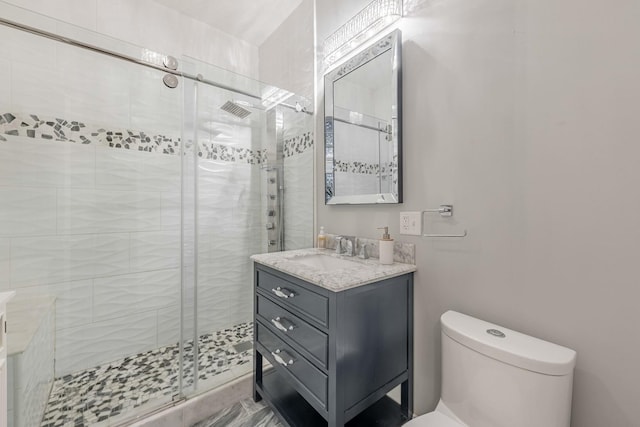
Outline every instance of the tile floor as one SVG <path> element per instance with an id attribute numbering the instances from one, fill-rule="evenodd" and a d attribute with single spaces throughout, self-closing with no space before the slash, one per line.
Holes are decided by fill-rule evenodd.
<path id="1" fill-rule="evenodd" d="M 82 427 L 102 423 L 107 423 L 112 419 L 125 417 L 127 413 L 135 414 L 136 409 L 157 399 L 177 393 L 179 348 L 177 344 L 149 351 L 59 378 L 54 381 L 41 427 L 56 427 L 67 426 Z M 198 342 L 198 377 L 200 381 L 211 381 L 223 376 L 228 377 L 231 370 L 246 366 L 250 371 L 252 356 L 252 346 L 248 344 L 252 341 L 253 329 L 252 321 L 231 328 L 200 336 Z M 185 343 L 184 384 L 193 384 L 194 372 L 193 341 Z M 247 411 L 257 409 L 245 404 Z M 260 412 L 256 410 L 251 414 Z M 259 424 L 266 426 L 272 424 Z"/>

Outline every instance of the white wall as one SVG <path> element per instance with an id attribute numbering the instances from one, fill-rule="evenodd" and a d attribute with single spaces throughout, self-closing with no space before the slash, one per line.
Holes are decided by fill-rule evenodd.
<path id="1" fill-rule="evenodd" d="M 427 0 L 408 2 L 411 12 L 399 25 L 403 32 L 405 204 L 397 206 L 324 206 L 321 178 L 317 180 L 318 221 L 331 233 L 376 236 L 376 227 L 388 224 L 394 237 L 417 244 L 415 366 L 416 411 L 421 414 L 434 408 L 440 392 L 440 355 L 439 316 L 450 308 L 576 349 L 579 354 L 574 385 L 573 427 L 636 426 L 640 413 L 637 403 L 638 354 L 637 326 L 640 322 L 636 268 L 640 230 L 636 223 L 640 202 L 637 189 L 640 123 L 638 119 L 640 58 L 639 3 L 627 0 L 614 3 L 569 0 L 564 2 Z M 470 231 L 465 240 L 438 240 L 398 235 L 398 212 L 438 207 L 442 202 L 455 205 L 455 217 L 447 222 L 430 216 L 424 224 L 432 232 Z M 322 40 L 366 4 L 366 0 L 316 2 L 318 41 Z M 317 175 L 323 174 L 321 144 L 317 144 Z"/>

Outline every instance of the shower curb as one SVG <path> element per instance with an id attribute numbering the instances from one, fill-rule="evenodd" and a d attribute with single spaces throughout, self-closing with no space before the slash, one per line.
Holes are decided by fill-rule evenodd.
<path id="1" fill-rule="evenodd" d="M 181 402 L 176 405 L 131 424 L 124 424 L 133 427 L 189 427 L 242 400 L 251 397 L 253 372 L 251 372 L 218 388 Z"/>

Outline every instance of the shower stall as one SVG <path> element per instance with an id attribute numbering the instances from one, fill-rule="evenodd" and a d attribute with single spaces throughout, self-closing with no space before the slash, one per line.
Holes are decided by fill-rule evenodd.
<path id="1" fill-rule="evenodd" d="M 313 126 L 309 101 L 292 93 L 187 57 L 174 58 L 0 3 L 0 89 L 0 289 L 18 292 L 8 309 L 9 359 L 9 425 L 17 427 L 72 425 L 118 425 L 225 384 L 250 372 L 252 301 L 251 254 L 313 245 Z"/>

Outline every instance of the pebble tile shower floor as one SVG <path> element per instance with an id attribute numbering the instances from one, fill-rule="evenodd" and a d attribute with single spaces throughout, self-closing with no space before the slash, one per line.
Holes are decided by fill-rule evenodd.
<path id="1" fill-rule="evenodd" d="M 41 427 L 55 427 L 68 426 L 81 427 L 108 422 L 110 418 L 121 417 L 128 412 L 134 413 L 135 409 L 162 396 L 169 396 L 177 393 L 179 348 L 177 344 L 149 351 L 106 364 L 55 379 L 42 422 Z M 229 371 L 234 368 L 245 365 L 250 368 L 252 357 L 252 346 L 246 344 L 252 341 L 253 327 L 252 323 L 248 322 L 223 330 L 200 336 L 198 342 L 198 378 L 202 381 L 210 380 Z M 193 341 L 185 343 L 185 384 L 193 384 Z"/>

